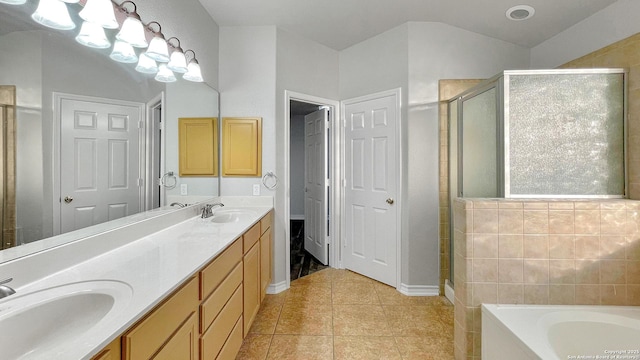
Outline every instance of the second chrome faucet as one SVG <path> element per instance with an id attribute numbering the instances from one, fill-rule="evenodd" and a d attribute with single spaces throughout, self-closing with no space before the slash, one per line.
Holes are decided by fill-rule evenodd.
<path id="1" fill-rule="evenodd" d="M 213 208 L 214 206 L 218 206 L 222 207 L 225 205 L 222 203 L 215 203 L 213 204 L 207 204 L 203 206 L 202 211 L 201 218 L 207 218 L 213 216 Z"/>

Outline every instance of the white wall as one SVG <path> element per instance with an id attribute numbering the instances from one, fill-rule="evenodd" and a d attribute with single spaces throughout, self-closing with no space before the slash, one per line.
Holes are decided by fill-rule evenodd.
<path id="1" fill-rule="evenodd" d="M 276 99 L 275 95 L 276 87 L 276 29 L 273 25 L 264 27 L 220 27 L 220 69 L 221 117 L 262 117 L 262 173 L 275 169 L 275 150 L 276 146 L 275 133 Z M 263 184 L 260 177 L 249 177 L 245 178 L 233 177 L 223 178 L 221 180 L 221 194 L 226 196 L 251 195 L 253 184 Z M 272 195 L 265 187 L 261 185 L 261 195 Z"/>
<path id="2" fill-rule="evenodd" d="M 525 69 L 529 67 L 529 49 L 441 23 L 412 22 L 408 24 L 409 50 L 409 77 L 407 135 L 408 150 L 407 169 L 408 186 L 405 195 L 409 200 L 403 210 L 403 220 L 407 222 L 403 228 L 403 263 L 402 280 L 404 284 L 435 286 L 439 284 L 439 155 L 438 81 L 442 79 L 464 79 L 487 78 L 507 69 Z"/>
<path id="3" fill-rule="evenodd" d="M 305 127 L 304 116 L 300 115 L 298 116 L 292 116 L 290 122 L 290 201 L 290 215 L 291 219 L 296 219 L 300 220 L 304 219 L 305 213 L 305 194 L 304 190 L 305 186 Z"/>
<path id="4" fill-rule="evenodd" d="M 620 0 L 548 40 L 531 49 L 531 68 L 553 68 L 580 57 L 606 46 L 640 32 L 640 1 L 634 0 Z"/>

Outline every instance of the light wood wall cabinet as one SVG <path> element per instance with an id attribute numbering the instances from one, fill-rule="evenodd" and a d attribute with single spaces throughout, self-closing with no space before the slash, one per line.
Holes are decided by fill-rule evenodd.
<path id="1" fill-rule="evenodd" d="M 258 312 L 271 278 L 272 239 L 271 234 L 273 212 L 270 212 L 214 259 L 146 316 L 95 356 L 91 360 L 137 360 L 144 359 L 163 360 L 176 359 L 195 360 L 199 359 L 234 360 Z"/>
<path id="2" fill-rule="evenodd" d="M 217 176 L 218 162 L 218 148 L 217 143 L 218 133 L 217 118 L 179 118 L 179 176 Z"/>
<path id="3" fill-rule="evenodd" d="M 254 118 L 223 118 L 222 121 L 222 158 L 222 176 L 243 176 L 247 177 L 262 176 L 262 119 L 258 117 Z"/>

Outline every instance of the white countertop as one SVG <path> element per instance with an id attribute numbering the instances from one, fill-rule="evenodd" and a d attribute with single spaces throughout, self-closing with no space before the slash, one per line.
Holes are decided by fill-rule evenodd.
<path id="1" fill-rule="evenodd" d="M 17 293 L 0 301 L 0 305 L 24 294 L 43 289 L 71 283 L 100 280 L 111 280 L 125 283 L 131 287 L 132 295 L 127 306 L 123 307 L 118 314 L 107 321 L 97 325 L 80 340 L 72 339 L 42 356 L 28 358 L 40 358 L 89 359 L 125 331 L 199 270 L 219 254 L 229 245 L 270 211 L 272 207 L 261 204 L 249 207 L 246 202 L 236 202 L 239 206 L 228 205 L 221 209 L 238 208 L 250 208 L 257 215 L 248 220 L 218 224 L 208 219 L 193 217 L 160 231 L 153 233 L 71 266 L 63 270 L 17 288 Z"/>

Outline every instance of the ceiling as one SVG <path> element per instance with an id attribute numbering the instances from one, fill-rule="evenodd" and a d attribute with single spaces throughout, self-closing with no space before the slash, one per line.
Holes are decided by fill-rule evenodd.
<path id="1" fill-rule="evenodd" d="M 559 33 L 611 4 L 617 0 L 267 0 L 199 0 L 219 26 L 254 26 L 275 25 L 282 29 L 298 34 L 337 50 L 344 49 L 409 21 L 443 22 L 453 26 L 530 48 L 535 46 Z M 535 15 L 530 19 L 522 21 L 513 21 L 506 18 L 505 13 L 510 7 L 521 4 L 532 6 L 535 10 Z"/>

